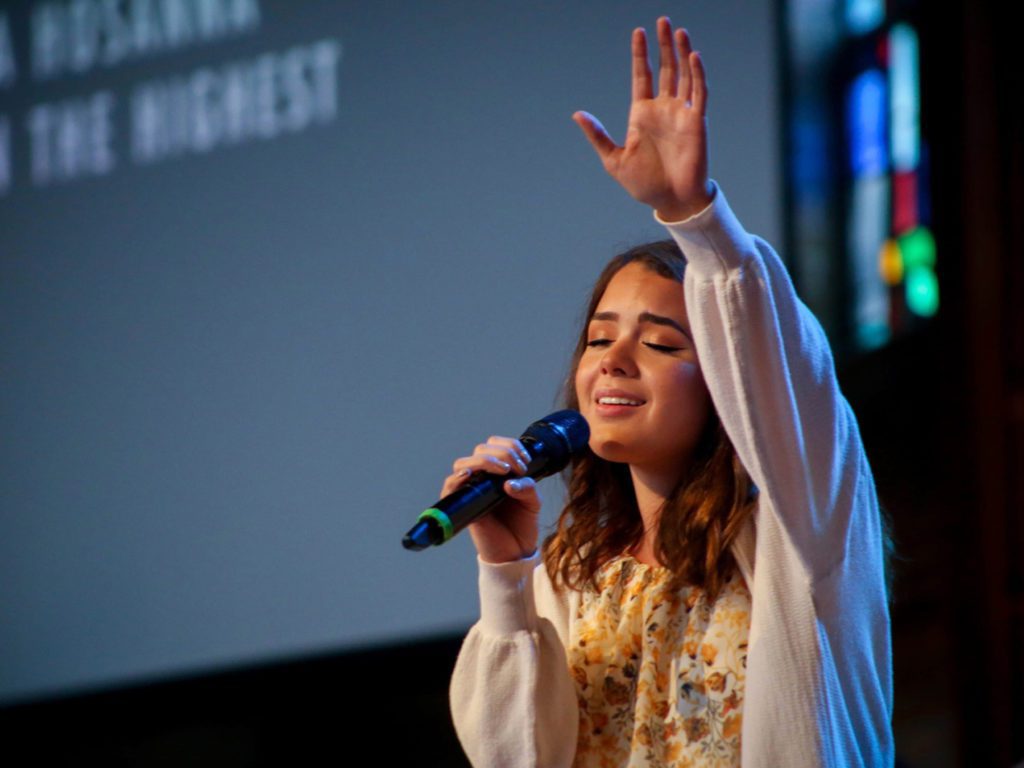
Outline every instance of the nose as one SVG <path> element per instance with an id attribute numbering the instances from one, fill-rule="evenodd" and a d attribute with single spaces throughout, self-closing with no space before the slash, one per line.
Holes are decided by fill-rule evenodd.
<path id="1" fill-rule="evenodd" d="M 631 377 L 637 375 L 635 361 L 629 348 L 628 339 L 621 337 L 605 348 L 605 352 L 601 359 L 601 374 L 627 376 Z"/>

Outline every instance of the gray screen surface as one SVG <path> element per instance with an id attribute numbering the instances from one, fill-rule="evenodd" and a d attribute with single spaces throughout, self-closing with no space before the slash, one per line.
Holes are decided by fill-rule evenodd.
<path id="1" fill-rule="evenodd" d="M 710 72 L 711 171 L 747 228 L 778 244 L 780 211 L 773 3 L 728 1 L 673 7 L 646 2 L 386 3 L 181 0 L 161 17 L 122 20 L 82 15 L 104 3 L 12 2 L 0 9 L 0 312 L 0 703 L 460 630 L 476 619 L 476 565 L 469 537 L 416 555 L 401 549 L 401 536 L 436 495 L 453 459 L 493 434 L 513 435 L 554 408 L 586 292 L 606 260 L 624 247 L 665 236 L 644 207 L 630 200 L 604 172 L 570 115 L 586 108 L 621 142 L 629 105 L 629 31 L 666 13 L 689 28 Z M 562 491 L 556 478 L 542 484 L 547 523 L 555 516 Z"/>

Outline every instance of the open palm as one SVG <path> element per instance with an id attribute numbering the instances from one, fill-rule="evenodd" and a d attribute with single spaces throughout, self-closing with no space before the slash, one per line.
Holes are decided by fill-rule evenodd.
<path id="1" fill-rule="evenodd" d="M 679 220 L 702 210 L 710 201 L 710 186 L 708 181 L 706 109 L 707 86 L 700 55 L 692 51 L 686 30 L 680 29 L 673 35 L 669 19 L 661 17 L 657 25 L 660 53 L 659 84 L 657 97 L 653 92 L 652 73 L 648 62 L 646 36 L 643 29 L 634 30 L 632 41 L 632 101 L 624 146 L 616 145 L 596 118 L 586 112 L 577 112 L 573 116 L 597 152 L 608 173 L 620 183 L 632 197 L 655 208 L 664 220 Z"/>

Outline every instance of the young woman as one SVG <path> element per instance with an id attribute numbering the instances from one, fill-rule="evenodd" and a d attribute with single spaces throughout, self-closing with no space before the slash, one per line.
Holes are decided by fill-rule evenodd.
<path id="1" fill-rule="evenodd" d="M 572 465 L 568 501 L 554 532 L 537 552 L 539 500 L 533 480 L 522 476 L 505 482 L 509 500 L 469 528 L 479 554 L 481 617 L 465 639 L 451 682 L 451 706 L 458 735 L 474 766 L 658 766 L 663 765 L 880 766 L 893 765 L 891 653 L 884 569 L 884 535 L 873 481 L 852 412 L 837 387 L 830 351 L 821 327 L 796 296 L 783 265 L 767 243 L 745 232 L 707 172 L 704 69 L 685 32 L 658 20 L 659 88 L 655 96 L 643 29 L 633 32 L 633 97 L 625 146 L 615 146 L 598 121 L 583 111 L 573 115 L 609 172 L 634 198 L 650 205 L 673 239 L 641 246 L 611 261 L 596 284 L 567 385 L 567 404 L 580 410 L 591 426 L 590 450 Z M 455 464 L 440 493 L 450 494 L 475 471 L 522 475 L 529 457 L 515 438 L 494 437 Z"/>

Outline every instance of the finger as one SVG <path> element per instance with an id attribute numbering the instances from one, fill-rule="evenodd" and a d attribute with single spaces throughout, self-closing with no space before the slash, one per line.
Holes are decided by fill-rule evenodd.
<path id="1" fill-rule="evenodd" d="M 527 473 L 527 463 L 523 461 L 522 457 L 517 449 L 511 445 L 489 445 L 483 446 L 479 446 L 476 453 L 497 459 L 501 465 L 507 466 L 511 469 L 521 474 Z"/>
<path id="2" fill-rule="evenodd" d="M 488 444 L 502 446 L 511 449 L 515 456 L 526 463 L 531 462 L 531 456 L 520 440 L 514 438 L 499 436 L 492 436 L 488 438 Z"/>
<path id="3" fill-rule="evenodd" d="M 659 73 L 659 95 L 663 95 L 673 97 L 677 95 L 677 89 L 679 74 L 679 69 L 671 29 L 671 24 L 668 17 L 660 17 L 657 23 L 657 30 L 659 45 L 660 64 Z"/>
<path id="4" fill-rule="evenodd" d="M 643 99 L 653 98 L 652 87 L 652 76 L 647 54 L 646 33 L 643 28 L 638 28 L 633 31 L 632 44 L 632 98 L 634 102 Z"/>
<path id="5" fill-rule="evenodd" d="M 445 478 L 440 494 L 442 498 L 457 490 L 472 476 L 472 470 L 468 467 L 464 467 L 459 469 L 454 470 L 452 474 Z"/>
<path id="6" fill-rule="evenodd" d="M 705 70 L 699 53 L 693 52 L 690 56 L 690 63 L 693 74 L 692 99 L 692 108 L 703 117 L 706 113 L 706 107 L 708 96 L 708 89 Z"/>
<path id="7" fill-rule="evenodd" d="M 497 456 L 505 462 L 512 464 L 513 468 L 521 474 L 525 474 L 527 472 L 530 459 L 529 455 L 517 440 L 513 440 L 505 444 L 495 444 L 492 454 Z"/>
<path id="8" fill-rule="evenodd" d="M 503 465 L 515 470 L 523 475 L 527 470 L 527 464 L 523 460 L 517 449 L 512 445 L 493 444 L 489 443 L 477 447 L 474 452 L 474 455 L 481 455 L 496 459 Z"/>
<path id="9" fill-rule="evenodd" d="M 453 471 L 449 478 L 462 479 L 462 471 L 468 469 L 471 473 L 478 472 L 486 472 L 492 474 L 509 474 L 512 470 L 512 465 L 495 455 L 481 454 L 476 454 L 458 459 L 453 464 Z"/>
<path id="10" fill-rule="evenodd" d="M 483 463 L 477 468 L 493 473 L 505 474 L 513 471 L 513 466 L 522 463 L 519 459 L 513 456 L 506 448 L 486 446 L 477 446 L 474 457 Z"/>
<path id="11" fill-rule="evenodd" d="M 441 495 L 444 496 L 456 490 L 466 484 L 475 472 L 482 472 L 495 475 L 506 475 L 511 473 L 513 468 L 512 464 L 495 455 L 479 453 L 474 453 L 474 456 L 458 458 L 453 464 L 453 471 L 444 481 Z"/>
<path id="12" fill-rule="evenodd" d="M 690 54 L 692 51 L 691 43 L 687 31 L 682 28 L 676 30 L 676 40 L 679 50 L 679 78 L 677 95 L 686 101 L 692 102 L 692 75 L 690 63 Z"/>
<path id="13" fill-rule="evenodd" d="M 598 119 L 585 111 L 579 111 L 573 114 L 573 120 L 579 125 L 599 156 L 606 166 L 613 160 L 615 155 L 621 150 L 612 140 Z"/>

